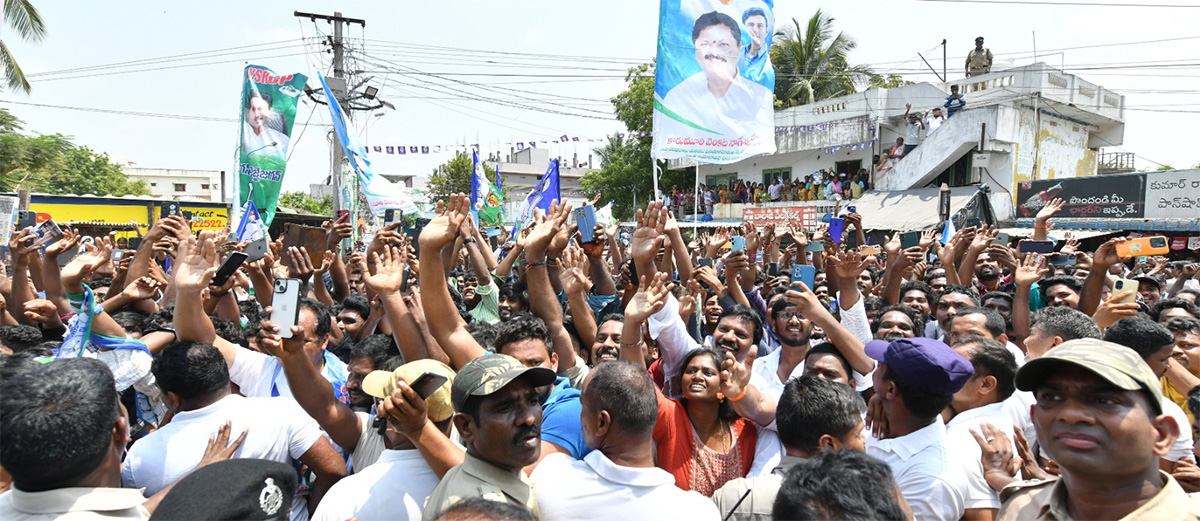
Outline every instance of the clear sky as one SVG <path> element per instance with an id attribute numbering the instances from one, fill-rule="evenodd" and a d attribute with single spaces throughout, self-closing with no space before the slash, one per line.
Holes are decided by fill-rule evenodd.
<path id="1" fill-rule="evenodd" d="M 293 10 L 366 18 L 366 30 L 353 26 L 348 32 L 353 65 L 397 110 L 357 115 L 357 128 L 366 145 L 433 145 L 483 143 L 485 150 L 507 149 L 505 142 L 554 139 L 563 134 L 596 139 L 621 129 L 606 101 L 624 88 L 623 70 L 655 55 L 658 2 L 651 0 L 445 0 L 438 2 L 302 2 L 36 2 L 48 26 L 48 38 L 40 44 L 23 43 L 8 29 L 3 36 L 33 83 L 33 94 L 0 93 L 0 99 L 34 104 L 204 117 L 200 120 L 132 116 L 0 103 L 25 121 L 29 131 L 72 135 L 77 143 L 143 167 L 233 170 L 242 69 L 247 63 L 308 75 L 313 86 L 317 72 L 329 72 L 331 57 L 315 40 L 331 33 L 329 24 L 293 18 Z M 1183 168 L 1200 163 L 1200 148 L 1194 143 L 1200 116 L 1200 9 L 959 3 L 900 0 L 820 3 L 777 0 L 776 16 L 781 26 L 795 18 L 805 21 L 819 6 L 836 19 L 836 28 L 852 35 L 858 44 L 850 59 L 881 72 L 899 72 L 912 81 L 935 81 L 916 54 L 921 51 L 940 71 L 943 37 L 948 40 L 950 78 L 961 77 L 963 60 L 975 37 L 982 34 L 998 59 L 1021 65 L 1032 63 L 1034 41 L 1043 61 L 1128 96 L 1124 150 L 1138 153 L 1138 168 L 1153 169 L 1161 162 Z M 304 190 L 329 174 L 327 110 L 309 103 L 299 108 L 284 191 Z M 425 175 L 451 154 L 422 156 L 371 154 L 377 171 Z M 596 144 L 585 141 L 551 149 L 555 155 L 585 157 Z M 101 69 L 37 74 L 191 53 L 203 54 Z"/>

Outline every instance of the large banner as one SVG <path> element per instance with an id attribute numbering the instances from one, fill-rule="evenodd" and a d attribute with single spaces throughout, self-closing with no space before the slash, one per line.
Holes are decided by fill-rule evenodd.
<path id="1" fill-rule="evenodd" d="M 652 154 L 659 159 L 688 158 L 706 163 L 729 164 L 754 155 L 775 153 L 773 94 L 775 77 L 769 54 L 775 23 L 772 0 L 661 0 L 655 83 Z"/>
<path id="2" fill-rule="evenodd" d="M 1017 198 L 1016 218 L 1033 218 L 1047 202 L 1055 198 L 1063 199 L 1065 206 L 1056 216 L 1066 218 L 1142 218 L 1145 212 L 1144 197 L 1144 186 L 1145 178 L 1141 175 L 1114 175 L 1106 176 L 1029 181 L 1018 183 Z"/>
<path id="3" fill-rule="evenodd" d="M 815 231 L 820 224 L 818 218 L 816 206 L 786 206 L 756 207 L 748 205 L 743 210 L 743 220 L 756 226 L 761 226 L 769 224 L 784 226 L 797 221 L 804 231 Z"/>
<path id="4" fill-rule="evenodd" d="M 305 87 L 306 77 L 301 74 L 278 75 L 264 67 L 250 65 L 245 68 L 241 100 L 242 117 L 238 172 L 238 207 L 242 207 L 251 198 L 257 207 L 263 211 L 263 220 L 268 226 L 273 219 L 286 166 L 291 132 L 295 118 L 298 99 Z"/>
<path id="5" fill-rule="evenodd" d="M 1146 174 L 1146 200 L 1145 218 L 1171 218 L 1188 219 L 1195 218 L 1200 208 L 1200 171 L 1170 171 L 1166 172 Z"/>

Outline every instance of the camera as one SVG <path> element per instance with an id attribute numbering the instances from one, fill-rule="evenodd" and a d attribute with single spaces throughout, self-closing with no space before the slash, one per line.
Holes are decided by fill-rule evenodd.
<path id="1" fill-rule="evenodd" d="M 280 293 L 287 291 L 287 285 L 285 281 L 281 280 L 277 280 L 274 282 L 275 288 L 275 292 Z"/>
<path id="2" fill-rule="evenodd" d="M 1155 248 L 1163 248 L 1167 247 L 1167 242 L 1165 237 L 1151 237 L 1150 240 L 1150 245 Z"/>

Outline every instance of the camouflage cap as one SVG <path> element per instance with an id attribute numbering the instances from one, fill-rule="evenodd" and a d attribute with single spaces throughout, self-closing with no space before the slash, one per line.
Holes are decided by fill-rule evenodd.
<path id="1" fill-rule="evenodd" d="M 452 385 L 455 379 L 455 372 L 445 364 L 431 359 L 422 359 L 407 363 L 390 372 L 381 370 L 373 371 L 365 376 L 361 384 L 363 392 L 378 398 L 385 398 L 391 395 L 400 380 L 410 384 L 426 372 L 447 377 L 447 381 L 427 397 L 428 415 L 431 421 L 438 422 L 448 419 L 454 412 L 450 399 Z"/>
<path id="2" fill-rule="evenodd" d="M 1151 403 L 1157 414 L 1162 414 L 1162 393 L 1159 380 L 1141 357 L 1133 350 L 1122 345 L 1097 339 L 1083 338 L 1068 341 L 1056 346 L 1040 357 L 1028 362 L 1018 370 L 1015 380 L 1018 389 L 1032 392 L 1058 367 L 1064 364 L 1073 364 L 1088 370 L 1118 388 L 1129 391 L 1143 390 L 1149 393 Z"/>
<path id="3" fill-rule="evenodd" d="M 491 354 L 474 359 L 463 366 L 458 373 L 452 387 L 452 403 L 456 411 L 461 411 L 468 398 L 472 396 L 486 396 L 498 391 L 519 377 L 528 376 L 532 385 L 539 386 L 553 384 L 557 376 L 552 370 L 542 367 L 525 367 L 516 359 L 510 356 L 501 354 Z"/>

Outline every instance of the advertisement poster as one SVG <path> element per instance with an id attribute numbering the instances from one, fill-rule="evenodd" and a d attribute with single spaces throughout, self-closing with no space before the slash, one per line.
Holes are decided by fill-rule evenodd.
<path id="1" fill-rule="evenodd" d="M 286 166 L 291 134 L 295 118 L 298 99 L 305 87 L 306 77 L 300 73 L 280 75 L 264 67 L 250 65 L 245 68 L 241 100 L 241 116 L 238 175 L 238 208 L 242 207 L 251 197 L 263 214 L 264 223 L 269 225 L 273 219 Z"/>
<path id="2" fill-rule="evenodd" d="M 661 0 L 655 81 L 652 155 L 660 159 L 687 158 L 706 163 L 729 164 L 754 155 L 775 153 L 773 92 L 776 77 L 769 56 L 772 37 L 776 30 L 772 0 Z"/>
<path id="3" fill-rule="evenodd" d="M 799 222 L 802 229 L 806 231 L 815 231 L 820 223 L 818 221 L 817 210 L 816 206 L 798 206 L 794 207 L 747 207 L 743 209 L 743 220 L 758 226 L 773 224 L 781 226 L 795 222 Z"/>
<path id="4" fill-rule="evenodd" d="M 1146 203 L 1145 218 L 1171 218 L 1188 219 L 1195 218 L 1200 210 L 1200 171 L 1181 172 L 1171 171 L 1172 172 L 1150 173 L 1146 174 Z"/>
<path id="5" fill-rule="evenodd" d="M 1016 197 L 1016 218 L 1033 218 L 1051 199 L 1060 198 L 1065 202 L 1065 206 L 1056 216 L 1064 218 L 1142 218 L 1145 212 L 1144 195 L 1144 177 L 1137 175 L 1115 175 L 1106 177 L 1102 180 L 1095 178 L 1061 179 L 1019 182 Z"/>

